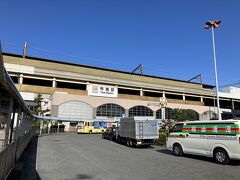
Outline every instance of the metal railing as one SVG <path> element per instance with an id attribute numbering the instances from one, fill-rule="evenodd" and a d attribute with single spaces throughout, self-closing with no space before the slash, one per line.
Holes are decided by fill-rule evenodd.
<path id="1" fill-rule="evenodd" d="M 1 48 L 1 43 L 0 46 L 0 180 L 5 179 L 14 167 L 15 162 L 17 161 L 28 144 L 30 140 L 34 134 L 34 132 L 31 127 L 32 121 L 34 118 L 34 116 L 25 103 L 17 89 L 8 74 L 3 64 L 3 60 Z"/>

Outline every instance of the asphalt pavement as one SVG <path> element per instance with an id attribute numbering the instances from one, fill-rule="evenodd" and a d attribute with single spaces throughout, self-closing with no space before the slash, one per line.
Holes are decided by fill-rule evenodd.
<path id="1" fill-rule="evenodd" d="M 77 180 L 81 179 L 106 180 L 162 180 L 226 180 L 240 179 L 240 162 L 233 162 L 229 165 L 221 165 L 214 163 L 212 159 L 203 157 L 195 156 L 176 157 L 171 154 L 171 152 L 160 146 L 155 146 L 148 148 L 130 148 L 120 144 L 107 140 L 101 139 L 101 135 L 70 134 L 72 135 L 55 135 L 45 136 L 38 138 L 38 147 L 36 153 L 36 171 L 38 179 L 47 180 Z"/>
<path id="2" fill-rule="evenodd" d="M 173 156 L 165 147 L 155 146 L 148 148 L 130 148 L 120 144 L 107 140 L 101 139 L 101 135 L 93 135 L 75 134 L 73 135 L 57 135 L 41 137 L 38 142 L 37 171 L 41 179 L 48 180 L 58 180 L 62 179 L 66 180 L 85 179 L 114 180 L 112 179 L 127 180 L 155 180 L 159 179 L 170 180 L 176 179 L 189 180 L 205 179 L 212 180 L 218 179 L 219 180 L 224 179 L 228 180 L 233 179 L 240 180 L 240 162 L 234 162 L 230 165 L 219 165 L 214 163 L 211 158 L 205 158 L 196 156 L 178 157 Z"/>

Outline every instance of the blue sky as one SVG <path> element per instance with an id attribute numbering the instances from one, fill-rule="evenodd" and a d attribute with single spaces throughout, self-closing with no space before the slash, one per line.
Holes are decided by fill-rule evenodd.
<path id="1" fill-rule="evenodd" d="M 130 71 L 140 63 L 144 64 L 144 73 L 154 75 L 187 80 L 193 76 L 201 73 L 205 83 L 214 84 L 213 57 L 212 53 L 211 34 L 210 30 L 204 30 L 204 21 L 212 19 L 222 19 L 221 27 L 215 30 L 216 46 L 219 77 L 219 84 L 221 85 L 240 81 L 240 25 L 238 24 L 240 16 L 240 1 L 236 0 L 50 0 L 29 1 L 25 0 L 19 1 L 15 0 L 1 0 L 0 5 L 1 9 L 0 14 L 1 19 L 0 38 L 3 50 L 9 52 L 22 53 L 22 48 L 25 41 L 28 42 L 28 49 L 27 54 L 33 56 L 65 60 L 79 63 Z"/>

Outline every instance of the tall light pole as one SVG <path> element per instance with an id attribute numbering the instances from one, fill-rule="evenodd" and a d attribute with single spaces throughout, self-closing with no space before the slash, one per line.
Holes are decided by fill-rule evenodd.
<path id="1" fill-rule="evenodd" d="M 212 39 L 213 53 L 214 66 L 215 76 L 216 91 L 217 99 L 217 106 L 218 116 L 219 120 L 222 120 L 220 109 L 219 95 L 218 82 L 218 76 L 217 69 L 216 56 L 215 43 L 214 32 L 214 28 L 218 28 L 218 27 L 221 22 L 220 20 L 210 20 L 212 21 L 207 21 L 205 24 L 205 29 L 207 29 L 211 28 L 212 35 Z"/>

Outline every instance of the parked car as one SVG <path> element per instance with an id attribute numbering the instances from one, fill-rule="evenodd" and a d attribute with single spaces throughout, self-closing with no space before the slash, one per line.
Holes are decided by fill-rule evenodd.
<path id="1" fill-rule="evenodd" d="M 228 164 L 230 159 L 236 160 L 240 160 L 240 120 L 213 120 L 209 121 L 199 121 L 179 122 L 170 130 L 170 134 L 167 141 L 167 148 L 173 151 L 173 154 L 177 156 L 181 156 L 185 153 L 188 154 L 192 154 L 205 156 L 212 157 L 216 160 L 217 163 L 222 164 Z"/>
<path id="2" fill-rule="evenodd" d="M 115 142 L 116 138 L 116 127 L 109 127 L 105 130 L 106 131 L 102 133 L 102 138 L 105 139 L 114 140 Z"/>

